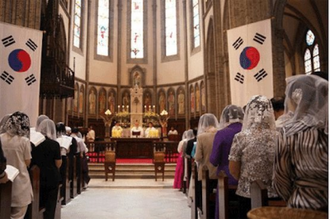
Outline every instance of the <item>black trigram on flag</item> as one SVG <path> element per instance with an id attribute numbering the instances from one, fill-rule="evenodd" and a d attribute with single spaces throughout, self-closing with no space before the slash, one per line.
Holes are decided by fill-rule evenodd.
<path id="1" fill-rule="evenodd" d="M 5 47 L 7 47 L 15 43 L 15 41 L 12 35 L 11 35 L 7 37 L 2 39 L 2 42 Z"/>
<path id="2" fill-rule="evenodd" d="M 259 72 L 254 75 L 255 79 L 259 82 L 260 81 L 268 75 L 266 71 L 263 69 L 262 68 Z"/>
<path id="3" fill-rule="evenodd" d="M 262 45 L 264 42 L 266 38 L 266 37 L 258 33 L 256 33 L 253 39 L 253 40 Z"/>
<path id="4" fill-rule="evenodd" d="M 33 51 L 35 51 L 38 46 L 30 39 L 26 42 L 26 45 Z"/>
<path id="5" fill-rule="evenodd" d="M 34 75 L 32 73 L 31 75 L 25 78 L 25 80 L 28 86 L 29 86 L 33 83 L 36 82 L 36 79 Z"/>
<path id="6" fill-rule="evenodd" d="M 14 77 L 10 75 L 10 74 L 5 71 L 1 74 L 0 78 L 10 85 L 13 81 L 14 79 Z"/>
<path id="7" fill-rule="evenodd" d="M 238 72 L 235 77 L 235 80 L 241 83 L 242 85 L 244 82 L 244 75 L 243 75 Z"/>
<path id="8" fill-rule="evenodd" d="M 240 36 L 232 45 L 236 50 L 242 45 L 244 41 L 243 40 Z"/>

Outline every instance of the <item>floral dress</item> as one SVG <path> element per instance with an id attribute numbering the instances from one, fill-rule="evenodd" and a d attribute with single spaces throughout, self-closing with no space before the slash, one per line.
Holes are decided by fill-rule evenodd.
<path id="1" fill-rule="evenodd" d="M 257 128 L 251 127 L 251 128 L 239 133 L 235 135 L 229 156 L 229 160 L 241 163 L 240 174 L 236 194 L 246 198 L 250 198 L 250 185 L 252 181 L 258 180 L 262 180 L 267 187 L 268 191 L 268 197 L 277 197 L 277 195 L 272 187 L 272 178 L 275 149 L 276 132 L 268 129 L 264 129 L 261 127 Z"/>

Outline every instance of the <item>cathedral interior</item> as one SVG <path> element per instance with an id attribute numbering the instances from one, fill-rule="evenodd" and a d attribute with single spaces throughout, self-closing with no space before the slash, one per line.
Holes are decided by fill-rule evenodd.
<path id="1" fill-rule="evenodd" d="M 105 130 L 106 116 L 105 112 L 109 112 L 123 123 L 126 113 L 132 113 L 135 103 L 141 115 L 168 113 L 168 127 L 174 126 L 181 135 L 187 128 L 196 126 L 201 115 L 205 113 L 212 113 L 219 117 L 224 107 L 235 102 L 233 92 L 243 95 L 249 90 L 234 90 L 231 69 L 229 30 L 267 20 L 270 22 L 270 50 L 271 63 L 267 66 L 271 85 L 267 87 L 268 98 L 284 95 L 286 77 L 299 74 L 309 74 L 319 71 L 328 73 L 328 0 L 164 0 L 0 0 L 0 21 L 6 23 L 42 31 L 43 35 L 42 46 L 41 74 L 38 113 L 48 115 L 55 123 L 61 121 L 71 127 L 75 126 L 85 129 L 92 124 L 98 137 L 102 138 L 107 135 Z M 135 87 L 141 90 L 141 95 L 136 98 L 131 94 Z M 127 120 L 125 126 L 130 126 L 131 121 Z M 144 127 L 147 121 L 143 119 Z"/>

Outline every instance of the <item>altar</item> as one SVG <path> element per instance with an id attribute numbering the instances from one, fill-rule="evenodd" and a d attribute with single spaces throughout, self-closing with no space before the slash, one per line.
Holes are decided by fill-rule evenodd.
<path id="1" fill-rule="evenodd" d="M 147 158 L 152 159 L 153 157 L 153 143 L 154 141 L 158 141 L 161 139 L 157 138 L 111 138 L 111 141 L 115 141 L 116 143 L 116 158 L 130 158 L 128 159 L 137 158 Z"/>

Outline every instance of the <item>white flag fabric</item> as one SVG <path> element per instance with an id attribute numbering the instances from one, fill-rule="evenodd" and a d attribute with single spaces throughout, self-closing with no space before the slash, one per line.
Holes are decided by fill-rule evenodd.
<path id="1" fill-rule="evenodd" d="M 231 99 L 231 103 L 242 107 L 247 104 L 253 95 L 263 95 L 269 98 L 273 98 L 273 80 L 272 57 L 271 25 L 271 24 L 271 19 L 261 21 L 231 29 L 227 31 L 229 59 L 230 79 Z"/>
<path id="2" fill-rule="evenodd" d="M 18 26 L 0 22 L 0 55 L 0 95 L 1 99 L 0 104 L 0 119 L 7 114 L 19 111 L 26 113 L 29 117 L 31 126 L 35 126 L 38 115 L 39 101 L 40 77 L 42 42 L 42 31 Z"/>

